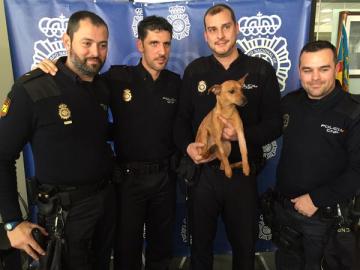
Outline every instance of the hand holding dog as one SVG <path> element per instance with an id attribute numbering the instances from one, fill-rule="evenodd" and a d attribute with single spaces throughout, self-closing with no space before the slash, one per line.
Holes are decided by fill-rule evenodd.
<path id="1" fill-rule="evenodd" d="M 222 138 L 226 140 L 233 141 L 237 141 L 238 139 L 236 129 L 235 129 L 233 124 L 225 118 L 223 116 L 219 116 L 219 119 L 223 122 L 224 126 L 222 133 Z"/>
<path id="2" fill-rule="evenodd" d="M 205 160 L 201 154 L 200 154 L 202 149 L 204 146 L 204 144 L 202 143 L 193 142 L 195 143 L 190 143 L 187 148 L 187 153 L 194 162 L 195 164 L 199 164 L 206 163 L 210 161 L 215 159 L 215 157 L 211 157 L 206 159 Z"/>

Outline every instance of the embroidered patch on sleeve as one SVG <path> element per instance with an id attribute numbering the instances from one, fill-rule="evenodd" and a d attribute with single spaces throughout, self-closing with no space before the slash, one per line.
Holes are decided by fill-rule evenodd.
<path id="1" fill-rule="evenodd" d="M 10 98 L 6 98 L 6 99 L 3 104 L 1 108 L 0 115 L 0 117 L 5 117 L 7 114 L 9 110 L 11 102 Z"/>

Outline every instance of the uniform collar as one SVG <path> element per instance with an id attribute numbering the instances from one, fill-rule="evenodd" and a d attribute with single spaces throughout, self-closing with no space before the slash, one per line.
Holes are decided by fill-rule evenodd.
<path id="1" fill-rule="evenodd" d="M 345 94 L 345 93 L 339 84 L 336 84 L 334 89 L 331 93 L 324 97 L 318 100 L 309 99 L 304 88 L 303 90 L 305 93 L 306 102 L 311 106 L 314 108 L 325 109 L 332 105 L 335 102 Z"/>
<path id="2" fill-rule="evenodd" d="M 136 67 L 137 73 L 138 71 L 140 75 L 143 80 L 149 81 L 153 82 L 154 81 L 151 75 L 146 69 L 143 65 L 142 62 L 142 57 Z M 163 72 L 161 70 L 159 76 L 156 81 L 159 81 L 162 77 Z"/>
<path id="3" fill-rule="evenodd" d="M 231 63 L 228 70 L 232 68 L 233 66 L 237 66 L 239 64 L 243 61 L 245 55 L 241 50 L 237 48 L 238 53 L 238 57 Z M 210 54 L 210 59 L 214 65 L 218 66 L 219 68 L 224 69 L 223 65 L 219 62 L 213 54 L 211 56 Z"/>

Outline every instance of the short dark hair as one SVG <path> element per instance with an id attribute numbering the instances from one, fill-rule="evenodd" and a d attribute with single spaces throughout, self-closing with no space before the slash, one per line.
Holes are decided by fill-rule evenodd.
<path id="1" fill-rule="evenodd" d="M 302 49 L 300 53 L 299 60 L 299 66 L 301 57 L 304 52 L 315 52 L 326 49 L 330 49 L 333 53 L 333 58 L 335 65 L 337 62 L 337 51 L 334 45 L 329 42 L 330 41 L 322 40 L 316 40 L 318 41 L 313 41 L 306 44 Z"/>
<path id="2" fill-rule="evenodd" d="M 143 41 L 146 38 L 148 31 L 155 31 L 153 30 L 165 31 L 169 32 L 171 37 L 172 37 L 173 29 L 172 25 L 164 18 L 159 16 L 152 15 L 152 16 L 145 17 L 142 21 L 139 22 L 138 27 L 138 38 Z"/>
<path id="3" fill-rule="evenodd" d="M 79 28 L 79 22 L 82 20 L 89 19 L 93 25 L 98 26 L 105 26 L 108 32 L 108 27 L 104 20 L 99 16 L 96 14 L 92 12 L 83 10 L 84 11 L 79 11 L 72 14 L 69 19 L 67 28 L 66 32 L 70 37 L 70 39 L 72 39 L 74 34 Z"/>
<path id="4" fill-rule="evenodd" d="M 217 14 L 224 10 L 228 10 L 230 12 L 231 16 L 231 18 L 236 25 L 236 17 L 234 12 L 232 8 L 225 4 L 217 4 L 211 7 L 205 12 L 203 20 L 205 30 L 206 28 L 206 26 L 205 19 L 207 15 L 212 15 L 212 16 Z"/>

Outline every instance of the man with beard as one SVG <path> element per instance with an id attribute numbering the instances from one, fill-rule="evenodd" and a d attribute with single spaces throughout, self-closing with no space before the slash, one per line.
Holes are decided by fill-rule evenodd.
<path id="1" fill-rule="evenodd" d="M 262 146 L 270 142 L 279 136 L 281 132 L 280 101 L 279 87 L 274 70 L 270 64 L 261 59 L 247 56 L 236 48 L 236 38 L 239 32 L 239 28 L 233 10 L 228 6 L 221 3 L 208 9 L 204 15 L 205 39 L 212 52 L 211 56 L 198 58 L 188 65 L 184 74 L 178 114 L 175 125 L 175 144 L 197 164 L 202 164 L 200 174 L 192 190 L 192 202 L 191 211 L 192 229 L 191 266 L 193 270 L 211 270 L 213 263 L 213 243 L 216 232 L 218 218 L 220 214 L 224 222 L 228 238 L 232 248 L 233 260 L 233 269 L 254 270 L 255 243 L 257 236 L 257 194 L 256 175 L 262 167 L 263 159 Z M 199 152 L 204 145 L 199 143 L 194 143 L 194 138 L 201 121 L 214 106 L 216 102 L 215 96 L 206 94 L 207 90 L 212 86 L 230 79 L 237 80 L 241 78 L 248 73 L 243 89 L 248 101 L 246 106 L 238 109 L 243 121 L 248 151 L 248 155 L 251 166 L 251 175 L 245 176 L 240 169 L 234 169 L 232 178 L 228 179 L 220 168 L 218 160 L 211 161 L 202 157 Z M 230 163 L 238 162 L 241 158 L 235 131 L 232 124 L 226 118 L 221 118 L 225 125 L 221 139 L 230 141 L 232 149 L 229 159 Z"/>
<path id="2" fill-rule="evenodd" d="M 58 73 L 54 77 L 37 70 L 27 73 L 15 82 L 1 110 L 0 127 L 0 212 L 3 218 L 8 237 L 12 246 L 23 250 L 36 260 L 40 259 L 40 264 L 47 263 L 44 269 L 49 269 L 52 258 L 49 246 L 41 246 L 34 238 L 32 232 L 36 229 L 51 242 L 56 237 L 61 237 L 61 259 L 52 262 L 62 269 L 107 269 L 114 227 L 109 221 L 113 219 L 107 205 L 115 205 L 113 190 L 108 184 L 112 174 L 113 156 L 110 146 L 106 143 L 108 132 L 108 118 L 109 92 L 104 82 L 97 75 L 106 58 L 108 49 L 108 28 L 105 22 L 96 14 L 86 11 L 78 11 L 70 17 L 67 30 L 63 37 L 63 42 L 68 54 L 57 62 Z M 39 211 L 40 225 L 22 220 L 17 193 L 15 167 L 15 162 L 27 141 L 31 144 L 34 159 L 36 188 L 32 190 L 35 194 Z"/>
<path id="3" fill-rule="evenodd" d="M 114 120 L 114 142 L 116 157 L 115 183 L 118 200 L 117 219 L 117 234 L 115 244 L 114 269 L 141 270 L 142 258 L 144 225 L 146 229 L 145 270 L 163 270 L 168 269 L 172 256 L 172 236 L 175 218 L 175 194 L 176 188 L 173 161 L 175 150 L 175 145 L 173 141 L 173 124 L 177 108 L 178 92 L 181 86 L 181 81 L 179 75 L 165 69 L 170 54 L 172 34 L 172 25 L 164 18 L 156 16 L 150 16 L 143 19 L 138 26 L 138 33 L 139 37 L 136 44 L 141 56 L 138 66 L 112 66 L 109 71 L 101 76 L 106 79 L 111 90 L 111 109 Z M 57 69 L 51 61 L 45 60 L 38 65 L 43 70 L 52 74 L 56 73 Z"/>

